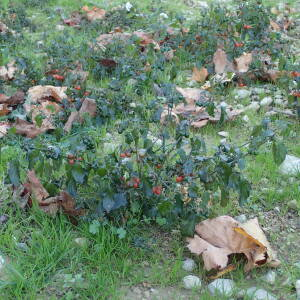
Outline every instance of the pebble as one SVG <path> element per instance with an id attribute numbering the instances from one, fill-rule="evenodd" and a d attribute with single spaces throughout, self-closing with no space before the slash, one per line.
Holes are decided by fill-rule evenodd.
<path id="1" fill-rule="evenodd" d="M 294 200 L 289 201 L 287 205 L 288 207 L 289 208 L 293 210 L 298 210 L 298 204 L 296 199 L 292 199 Z"/>
<path id="2" fill-rule="evenodd" d="M 1 225 L 5 224 L 8 220 L 8 216 L 6 215 L 1 215 L 0 218 L 0 223 Z"/>
<path id="3" fill-rule="evenodd" d="M 247 220 L 247 218 L 245 214 L 241 214 L 243 215 L 236 216 L 235 219 L 236 220 L 240 223 L 245 223 Z"/>
<path id="4" fill-rule="evenodd" d="M 274 211 L 278 212 L 279 213 L 280 213 L 280 209 L 277 205 L 275 208 L 274 206 Z M 278 193 L 280 192 L 278 191 L 277 191 Z"/>
<path id="5" fill-rule="evenodd" d="M 292 155 L 286 155 L 286 157 L 282 164 L 280 165 L 279 170 L 281 174 L 293 176 L 298 175 L 296 174 L 300 173 L 300 158 L 297 157 Z"/>
<path id="6" fill-rule="evenodd" d="M 17 247 L 25 252 L 29 251 L 28 250 L 28 247 L 26 243 L 25 243 L 19 242 L 21 243 L 16 243 L 16 245 Z"/>
<path id="7" fill-rule="evenodd" d="M 245 114 L 242 118 L 243 121 L 247 123 L 250 121 L 249 117 L 246 115 Z"/>
<path id="8" fill-rule="evenodd" d="M 88 244 L 88 239 L 86 238 L 75 238 L 74 241 L 75 244 L 80 247 L 86 247 Z"/>
<path id="9" fill-rule="evenodd" d="M 221 295 L 229 296 L 232 294 L 235 287 L 235 284 L 233 280 L 227 279 L 216 279 L 208 285 L 208 289 L 211 295 L 218 295 L 223 294 Z"/>
<path id="10" fill-rule="evenodd" d="M 235 99 L 243 99 L 249 97 L 251 95 L 251 91 L 244 89 L 238 89 L 234 91 L 235 97 Z"/>
<path id="11" fill-rule="evenodd" d="M 263 98 L 260 102 L 260 105 L 263 106 L 267 106 L 271 105 L 273 101 L 272 97 L 267 97 Z"/>
<path id="12" fill-rule="evenodd" d="M 297 296 L 297 300 L 300 299 L 300 280 L 297 280 L 295 284 L 296 292 Z"/>
<path id="13" fill-rule="evenodd" d="M 185 289 L 187 289 L 200 288 L 201 286 L 201 281 L 199 277 L 192 275 L 188 275 L 183 278 L 183 282 Z"/>
<path id="14" fill-rule="evenodd" d="M 246 295 L 252 300 L 277 300 L 277 298 L 273 296 L 273 295 L 269 293 L 265 290 L 263 289 L 259 289 L 256 287 L 252 287 L 248 289 L 247 288 Z"/>
<path id="15" fill-rule="evenodd" d="M 191 272 L 195 269 L 196 265 L 195 261 L 192 259 L 188 258 L 183 261 L 183 265 L 182 266 L 183 270 L 190 272 Z"/>
<path id="16" fill-rule="evenodd" d="M 225 137 L 225 138 L 229 136 L 229 133 L 225 131 L 222 131 L 218 132 L 218 135 L 222 136 L 220 137 Z"/>
<path id="17" fill-rule="evenodd" d="M 258 102 L 254 101 L 253 102 L 245 108 L 248 110 L 258 111 L 260 108 L 260 104 Z"/>
<path id="18" fill-rule="evenodd" d="M 254 93 L 258 94 L 258 95 L 266 93 L 266 90 L 263 88 L 253 88 L 252 91 Z"/>
<path id="19" fill-rule="evenodd" d="M 280 106 L 284 104 L 284 100 L 281 98 L 275 98 L 274 102 L 275 104 Z"/>
<path id="20" fill-rule="evenodd" d="M 272 285 L 275 283 L 276 279 L 276 275 L 277 275 L 275 271 L 271 270 L 261 278 L 263 279 L 263 280 L 268 283 Z"/>
<path id="21" fill-rule="evenodd" d="M 61 25 L 57 24 L 59 25 L 56 25 L 56 29 L 59 31 L 63 31 L 65 28 L 65 26 Z"/>
<path id="22" fill-rule="evenodd" d="M 226 108 L 228 105 L 226 102 L 222 101 L 220 104 L 220 107 Z"/>

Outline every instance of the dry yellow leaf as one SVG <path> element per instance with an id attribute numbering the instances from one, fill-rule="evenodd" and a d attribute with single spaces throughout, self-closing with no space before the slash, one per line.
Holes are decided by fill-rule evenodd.
<path id="1" fill-rule="evenodd" d="M 194 80 L 198 82 L 204 82 L 208 76 L 208 72 L 206 68 L 202 67 L 203 68 L 199 69 L 196 67 L 193 68 L 192 80 Z"/>

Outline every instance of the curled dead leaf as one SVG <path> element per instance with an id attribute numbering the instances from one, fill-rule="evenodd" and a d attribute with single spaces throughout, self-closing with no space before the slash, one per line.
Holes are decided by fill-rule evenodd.
<path id="1" fill-rule="evenodd" d="M 85 113 L 89 114 L 91 117 L 95 117 L 96 115 L 97 109 L 97 105 L 95 100 L 94 99 L 86 98 L 83 102 L 81 107 L 79 111 L 77 112 L 78 111 L 71 112 L 71 113 L 64 127 L 64 129 L 66 132 L 70 132 L 73 123 L 78 121 L 79 122 L 83 122 L 83 117 Z"/>
<path id="2" fill-rule="evenodd" d="M 196 233 L 193 238 L 188 238 L 188 247 L 192 253 L 202 256 L 206 270 L 216 269 L 218 271 L 225 270 L 228 264 L 230 254 L 244 254 L 247 259 L 247 263 L 245 267 L 245 271 L 248 271 L 256 267 L 267 264 L 274 265 L 279 263 L 276 257 L 276 254 L 271 247 L 258 223 L 257 217 L 243 224 L 241 224 L 229 216 L 221 216 L 216 218 L 206 220 L 196 225 L 195 229 Z"/>
<path id="3" fill-rule="evenodd" d="M 208 72 L 206 68 L 202 67 L 203 68 L 199 69 L 196 67 L 193 68 L 192 80 L 194 80 L 198 82 L 204 82 L 208 76 Z"/>
<path id="4" fill-rule="evenodd" d="M 15 61 L 13 61 L 4 66 L 0 66 L 0 79 L 5 81 L 10 80 L 12 80 L 14 77 L 14 75 L 17 70 L 17 68 L 13 65 L 15 65 Z"/>
<path id="5" fill-rule="evenodd" d="M 19 118 L 17 118 L 15 122 L 10 126 L 15 128 L 17 134 L 20 134 L 25 136 L 29 138 L 34 138 L 40 134 L 43 133 L 49 129 L 41 127 L 36 127 L 36 125 L 26 121 Z"/>
<path id="6" fill-rule="evenodd" d="M 234 66 L 236 71 L 240 73 L 244 73 L 248 71 L 249 69 L 249 67 L 252 62 L 252 53 L 244 53 L 239 57 L 234 59 Z"/>
<path id="7" fill-rule="evenodd" d="M 59 87 L 47 85 L 45 86 L 38 85 L 40 86 L 35 86 L 30 88 L 28 91 L 28 96 L 29 100 L 33 103 L 36 102 L 40 102 L 48 100 L 54 100 L 58 102 L 62 102 L 63 99 L 68 99 L 68 98 L 65 92 L 67 91 L 67 87 Z"/>
<path id="8" fill-rule="evenodd" d="M 224 50 L 220 49 L 217 49 L 213 57 L 213 62 L 215 67 L 215 71 L 217 74 L 227 72 L 232 72 L 234 68 L 233 67 L 232 63 L 228 60 L 227 56 Z"/>

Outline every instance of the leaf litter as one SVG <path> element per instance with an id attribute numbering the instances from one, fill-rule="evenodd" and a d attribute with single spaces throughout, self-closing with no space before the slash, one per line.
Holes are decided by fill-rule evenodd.
<path id="1" fill-rule="evenodd" d="M 216 218 L 205 220 L 195 226 L 196 233 L 193 238 L 187 238 L 188 245 L 187 246 L 191 252 L 202 257 L 204 262 L 205 269 L 208 271 L 213 270 L 217 271 L 221 275 L 227 271 L 226 267 L 230 270 L 234 269 L 229 263 L 229 255 L 234 254 L 244 254 L 247 260 L 244 270 L 247 272 L 257 267 L 268 265 L 266 266 L 276 267 L 280 265 L 280 262 L 277 258 L 276 252 L 272 248 L 258 222 L 257 218 L 252 219 L 242 224 L 229 216 L 220 216 Z"/>

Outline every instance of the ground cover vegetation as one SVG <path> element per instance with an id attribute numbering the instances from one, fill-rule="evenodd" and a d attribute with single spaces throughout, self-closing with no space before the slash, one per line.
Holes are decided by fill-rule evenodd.
<path id="1" fill-rule="evenodd" d="M 143 283 L 144 288 L 154 285 L 171 286 L 182 278 L 181 261 L 186 252 L 184 237 L 193 235 L 196 224 L 202 220 L 224 214 L 235 215 L 245 212 L 259 217 L 266 225 L 275 206 L 282 218 L 289 218 L 285 226 L 299 229 L 299 176 L 279 175 L 278 167 L 290 153 L 299 157 L 299 91 L 300 87 L 299 54 L 297 50 L 297 10 L 287 4 L 284 8 L 263 4 L 259 1 L 237 1 L 229 6 L 214 2 L 207 6 L 195 6 L 197 2 L 173 4 L 169 2 L 113 3 L 25 0 L 27 1 L 3 1 L 0 16 L 0 119 L 1 150 L 0 251 L 10 259 L 8 272 L 0 279 L 0 295 L 9 299 L 122 299 L 128 288 Z M 282 274 L 297 277 L 299 270 L 289 265 L 299 256 L 283 262 Z M 275 105 L 272 98 L 279 90 L 284 100 Z M 244 286 L 242 268 L 233 274 Z M 293 294 L 292 287 L 286 286 L 276 292 Z M 280 9 L 290 10 L 290 15 L 280 16 Z M 215 299 L 204 290 L 203 298 Z M 294 236 L 290 236 L 289 246 L 294 244 Z M 294 205 L 292 212 L 287 204 L 292 201 Z M 152 269 L 145 279 L 145 269 Z M 263 104 L 269 96 L 271 103 Z M 284 247 L 280 255 L 289 251 Z"/>

